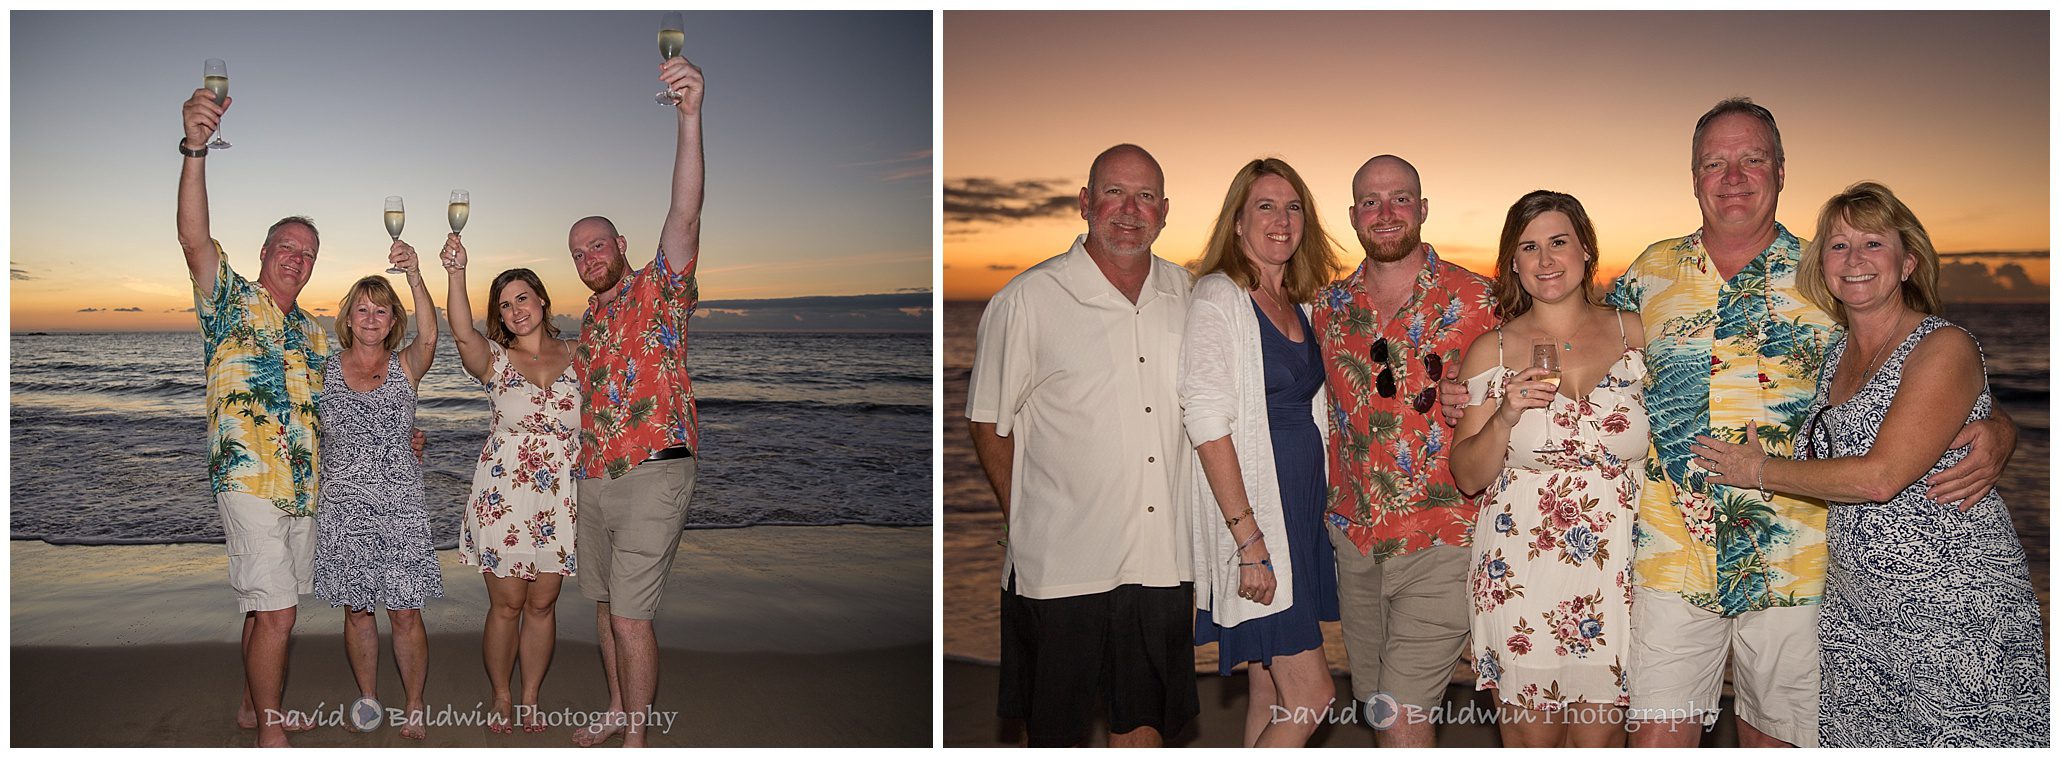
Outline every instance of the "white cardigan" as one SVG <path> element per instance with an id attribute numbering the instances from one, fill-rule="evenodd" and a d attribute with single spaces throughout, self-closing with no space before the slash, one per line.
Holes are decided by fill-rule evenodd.
<path id="1" fill-rule="evenodd" d="M 1228 436 L 1233 444 L 1250 506 L 1268 547 L 1277 586 L 1271 606 L 1236 596 L 1240 580 L 1234 541 L 1196 454 L 1189 461 L 1190 472 L 1177 497 L 1188 508 L 1192 532 L 1196 606 L 1211 612 L 1216 625 L 1227 627 L 1282 611 L 1292 605 L 1293 577 L 1267 414 L 1260 326 L 1248 292 L 1219 272 L 1201 278 L 1191 293 L 1182 346 L 1179 386 L 1184 425 L 1191 447 Z M 1312 414 L 1318 429 L 1325 429 L 1326 394 L 1319 390 L 1312 400 Z"/>

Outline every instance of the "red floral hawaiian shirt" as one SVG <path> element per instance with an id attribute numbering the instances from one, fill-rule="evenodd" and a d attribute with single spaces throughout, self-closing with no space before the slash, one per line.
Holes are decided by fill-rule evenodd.
<path id="1" fill-rule="evenodd" d="M 1454 429 L 1444 424 L 1436 396 L 1439 376 L 1460 363 L 1462 351 L 1478 336 L 1496 327 L 1490 283 L 1481 276 L 1441 260 L 1427 244 L 1427 263 L 1417 277 L 1415 293 L 1398 315 L 1377 314 L 1362 279 L 1364 266 L 1319 292 L 1311 315 L 1323 352 L 1330 406 L 1328 438 L 1330 524 L 1339 527 L 1364 554 L 1383 559 L 1438 545 L 1469 546 L 1478 502 L 1458 492 L 1449 469 Z"/>
<path id="2" fill-rule="evenodd" d="M 618 478 L 657 451 L 683 444 L 698 453 L 698 417 L 686 364 L 688 325 L 699 300 L 694 261 L 679 272 L 671 271 L 661 250 L 654 263 L 626 275 L 615 297 L 604 305 L 595 294 L 584 315 L 575 364 L 582 397 L 581 446 L 575 466 L 579 478 Z"/>

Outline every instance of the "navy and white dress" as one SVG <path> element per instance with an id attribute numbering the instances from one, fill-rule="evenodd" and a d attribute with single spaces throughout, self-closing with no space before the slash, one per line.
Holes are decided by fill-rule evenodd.
<path id="1" fill-rule="evenodd" d="M 1967 510 L 1930 500 L 1922 478 L 1886 503 L 1830 504 L 1827 528 L 1829 567 L 1819 620 L 1821 650 L 1820 743 L 1826 747 L 2049 746 L 2049 676 L 2038 600 L 2028 575 L 2025 553 L 2000 495 L 1993 490 Z M 1942 319 L 1929 316 L 1895 350 L 1868 383 L 1843 404 L 1827 405 L 1833 371 L 1821 372 L 1816 402 L 1797 442 L 1797 459 L 1860 456 L 1872 448 L 1901 382 L 1904 361 L 1921 338 L 1941 328 L 1959 328 Z M 1993 400 L 1985 382 L 1967 421 L 1989 418 Z M 1965 450 L 1950 450 L 1929 471 L 1934 474 L 1965 457 Z M 1842 339 L 1831 348 L 1824 365 L 1837 366 L 1848 343 Z"/>
<path id="2" fill-rule="evenodd" d="M 1219 673 L 1229 677 L 1237 664 L 1247 662 L 1271 663 L 1273 658 L 1323 647 L 1319 621 L 1338 621 L 1339 607 L 1333 552 L 1323 524 L 1327 503 L 1323 437 L 1309 410 L 1315 394 L 1323 389 L 1324 371 L 1315 334 L 1302 308 L 1290 308 L 1301 322 L 1304 342 L 1290 341 L 1254 303 L 1260 334 L 1268 422 L 1275 470 L 1280 490 L 1288 560 L 1292 561 L 1292 601 L 1286 609 L 1225 628 L 1216 625 L 1209 610 L 1197 610 L 1195 644 L 1219 643 Z M 1272 561 L 1283 557 L 1274 551 Z"/>
<path id="3" fill-rule="evenodd" d="M 431 542 L 421 469 L 410 442 L 417 397 L 396 353 L 390 353 L 383 383 L 371 392 L 358 392 L 347 385 L 341 353 L 327 360 L 319 403 L 321 459 L 313 573 L 316 595 L 333 606 L 346 606 L 355 610 L 423 608 L 425 598 L 443 596 L 440 567 Z"/>

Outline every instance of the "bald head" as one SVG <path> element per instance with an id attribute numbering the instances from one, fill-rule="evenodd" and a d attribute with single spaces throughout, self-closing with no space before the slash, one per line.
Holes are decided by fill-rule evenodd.
<path id="1" fill-rule="evenodd" d="M 1362 184 L 1368 181 L 1370 177 L 1378 175 L 1406 175 L 1408 184 L 1414 194 L 1421 196 L 1421 185 L 1420 176 L 1414 166 L 1405 160 L 1395 155 L 1384 154 L 1368 159 L 1355 174 L 1352 182 L 1355 197 L 1361 193 Z"/>
<path id="2" fill-rule="evenodd" d="M 1158 185 L 1163 190 L 1164 176 L 1161 166 L 1151 154 L 1139 146 L 1127 143 L 1111 147 L 1099 154 L 1091 164 L 1087 186 L 1094 187 L 1103 176 L 1108 165 L 1118 159 L 1139 160 L 1148 165 L 1150 169 L 1158 178 Z"/>

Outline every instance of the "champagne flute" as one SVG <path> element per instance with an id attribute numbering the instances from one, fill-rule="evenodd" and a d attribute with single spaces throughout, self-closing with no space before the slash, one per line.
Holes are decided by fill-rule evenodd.
<path id="1" fill-rule="evenodd" d="M 664 14 L 658 34 L 659 48 L 663 59 L 668 60 L 680 56 L 684 43 L 683 21 L 681 13 L 675 11 Z M 655 95 L 656 102 L 661 105 L 672 106 L 680 102 L 682 96 L 669 90 Z"/>
<path id="2" fill-rule="evenodd" d="M 461 233 L 469 218 L 469 190 L 458 189 L 452 191 L 447 209 L 447 216 L 452 234 Z M 449 255 L 444 255 L 444 263 L 449 264 Z"/>
<path id="3" fill-rule="evenodd" d="M 1556 395 L 1561 379 L 1560 346 L 1555 340 L 1539 340 L 1533 344 L 1531 366 L 1546 370 L 1548 374 L 1536 380 L 1552 384 L 1552 392 Z M 1547 419 L 1545 444 L 1533 452 L 1540 454 L 1558 452 L 1559 448 L 1551 444 L 1552 426 L 1550 419 L 1551 405 L 1546 407 Z M 1549 399 L 1556 405 L 1556 397 Z"/>
<path id="4" fill-rule="evenodd" d="M 384 211 L 384 224 L 392 239 L 397 242 L 404 226 L 404 213 L 403 198 L 399 196 L 389 196 L 385 198 Z M 393 266 L 386 270 L 388 274 L 399 274 L 406 275 L 408 271 L 397 266 Z"/>
<path id="5" fill-rule="evenodd" d="M 217 105 L 225 102 L 228 96 L 228 75 L 225 61 L 221 59 L 205 59 L 204 64 L 204 86 L 213 93 Z M 210 149 L 228 149 L 233 146 L 222 138 L 218 127 L 213 140 L 206 145 Z"/>

